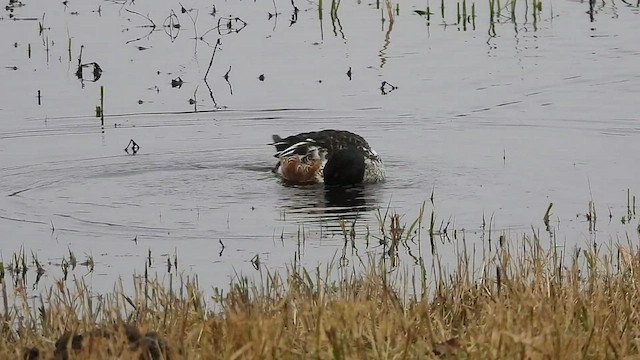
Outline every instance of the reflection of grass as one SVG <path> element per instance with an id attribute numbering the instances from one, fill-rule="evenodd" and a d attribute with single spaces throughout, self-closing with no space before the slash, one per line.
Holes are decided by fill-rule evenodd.
<path id="1" fill-rule="evenodd" d="M 331 7 L 331 12 L 330 10 L 331 18 L 333 19 L 338 18 L 338 11 L 341 1 L 342 0 L 332 0 Z"/>
<path id="2" fill-rule="evenodd" d="M 112 294 L 96 298 L 81 279 L 76 279 L 71 288 L 63 280 L 35 301 L 27 297 L 24 288 L 16 287 L 17 300 L 14 306 L 4 305 L 4 324 L 0 341 L 0 357 L 15 358 L 18 352 L 28 359 L 46 358 L 55 351 L 58 358 L 101 359 L 113 358 L 138 359 L 246 358 L 251 359 L 332 358 L 336 359 L 375 358 L 492 358 L 615 358 L 638 354 L 637 339 L 640 327 L 637 305 L 640 298 L 640 250 L 636 247 L 621 244 L 605 253 L 597 245 L 569 252 L 556 244 L 543 245 L 536 234 L 513 239 L 501 234 L 497 249 L 479 252 L 460 235 L 446 240 L 457 248 L 458 260 L 450 270 L 442 265 L 437 250 L 432 248 L 433 260 L 427 260 L 420 249 L 424 204 L 416 221 L 405 223 L 398 214 L 381 213 L 377 240 L 383 250 L 363 261 L 363 271 L 348 266 L 348 260 L 328 265 L 326 270 L 291 267 L 287 274 L 265 273 L 257 283 L 239 276 L 226 291 L 216 290 L 209 300 L 199 290 L 198 278 L 180 279 L 179 287 L 172 277 L 167 285 L 145 277 L 136 278 L 133 294 L 128 294 L 120 283 Z M 413 272 L 397 261 L 405 249 L 416 266 Z M 349 234 L 350 245 L 364 243 L 353 227 Z M 442 232 L 434 243 L 441 243 Z M 433 217 L 427 226 L 434 227 Z"/>

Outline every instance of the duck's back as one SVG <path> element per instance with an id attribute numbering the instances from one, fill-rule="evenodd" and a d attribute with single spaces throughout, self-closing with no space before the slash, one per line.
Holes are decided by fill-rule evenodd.
<path id="1" fill-rule="evenodd" d="M 310 139 L 316 142 L 320 146 L 328 150 L 328 156 L 329 156 L 336 151 L 350 146 L 363 149 L 370 149 L 370 147 L 366 140 L 360 136 L 351 132 L 343 130 L 321 130 L 323 131 L 318 131 L 302 133 L 284 138 L 280 138 L 278 135 L 273 135 L 274 145 L 277 151 L 282 151 L 295 144 L 306 141 Z"/>

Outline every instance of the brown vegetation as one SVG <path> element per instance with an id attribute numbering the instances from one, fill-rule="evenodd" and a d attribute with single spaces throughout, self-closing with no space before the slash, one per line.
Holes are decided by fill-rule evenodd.
<path id="1" fill-rule="evenodd" d="M 138 279 L 133 298 L 120 289 L 97 300 L 80 282 L 74 290 L 59 285 L 45 296 L 44 305 L 34 308 L 26 297 L 18 296 L 13 307 L 8 307 L 0 343 L 0 358 L 47 359 L 354 359 L 423 359 L 427 358 L 488 359 L 589 359 L 637 357 L 640 338 L 640 255 L 636 247 L 619 245 L 606 251 L 596 246 L 566 251 L 555 244 L 545 247 L 535 235 L 509 241 L 502 235 L 497 249 L 480 259 L 478 268 L 472 271 L 470 258 L 462 253 L 455 268 L 448 274 L 435 265 L 428 270 L 419 257 L 415 273 L 390 266 L 399 246 L 386 246 L 382 259 L 371 259 L 363 272 L 329 267 L 326 272 L 293 267 L 286 275 L 269 274 L 258 284 L 240 277 L 224 292 L 220 291 L 206 301 L 194 280 L 188 281 L 177 291 L 154 281 Z M 382 229 L 381 243 L 412 241 L 395 217 L 391 219 L 393 229 Z"/>

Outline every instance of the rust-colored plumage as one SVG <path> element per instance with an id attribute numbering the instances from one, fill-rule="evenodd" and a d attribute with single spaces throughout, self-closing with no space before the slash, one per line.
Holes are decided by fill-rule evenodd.
<path id="1" fill-rule="evenodd" d="M 307 184 L 316 183 L 319 181 L 318 176 L 318 172 L 320 171 L 323 164 L 322 160 L 313 160 L 305 163 L 300 157 L 295 156 L 281 159 L 279 172 L 284 180 L 290 183 L 297 184 Z"/>

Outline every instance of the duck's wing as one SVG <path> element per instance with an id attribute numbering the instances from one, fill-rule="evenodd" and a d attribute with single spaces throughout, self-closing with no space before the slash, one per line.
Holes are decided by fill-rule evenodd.
<path id="1" fill-rule="evenodd" d="M 276 149 L 276 151 L 280 152 L 284 150 L 289 147 L 292 143 L 291 144 L 288 140 L 281 138 L 279 135 L 276 134 L 272 135 L 273 143 L 272 143 L 268 145 L 273 145 Z"/>
<path id="2" fill-rule="evenodd" d="M 282 153 L 289 148 L 297 144 L 302 143 L 311 139 L 300 136 L 303 134 L 297 134 L 299 135 L 294 135 L 283 138 L 277 135 L 272 135 L 273 142 L 269 145 L 273 145 L 278 153 Z"/>
<path id="3" fill-rule="evenodd" d="M 277 135 L 272 135 L 273 143 L 277 152 L 274 156 L 279 157 L 295 154 L 305 155 L 308 150 L 309 146 L 315 146 L 327 149 L 329 158 L 333 152 L 349 147 L 355 147 L 367 152 L 371 151 L 369 145 L 365 139 L 358 135 L 348 131 L 340 130 L 323 130 L 321 131 L 307 132 L 282 138 Z"/>
<path id="4" fill-rule="evenodd" d="M 340 130 L 325 130 L 318 132 L 318 136 L 321 140 L 319 141 L 324 144 L 330 153 L 349 147 L 354 147 L 362 150 L 371 149 L 367 141 L 359 135 L 348 131 Z"/>
<path id="5" fill-rule="evenodd" d="M 294 136 L 300 140 L 305 139 L 311 139 L 320 145 L 326 148 L 330 153 L 347 147 L 354 147 L 364 149 L 369 149 L 370 147 L 367 141 L 361 136 L 351 132 L 343 130 L 333 130 L 329 129 L 320 131 L 303 133 Z"/>
<path id="6" fill-rule="evenodd" d="M 300 135 L 296 135 L 290 136 L 284 139 L 277 135 L 273 135 L 273 141 L 274 141 L 271 145 L 275 146 L 276 150 L 274 157 L 279 158 L 290 157 L 288 156 L 299 155 L 304 156 L 308 154 L 308 153 L 312 147 L 318 147 L 322 146 L 314 140 L 310 138 L 306 138 Z"/>

